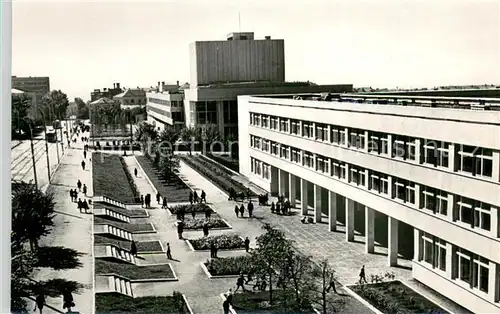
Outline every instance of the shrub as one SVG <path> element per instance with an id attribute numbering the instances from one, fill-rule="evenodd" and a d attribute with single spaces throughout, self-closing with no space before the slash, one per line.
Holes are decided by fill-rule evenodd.
<path id="1" fill-rule="evenodd" d="M 227 228 L 229 227 L 226 222 L 219 218 L 213 219 L 213 218 L 209 220 L 199 219 L 188 219 L 184 220 L 184 228 L 187 229 L 202 229 L 204 224 L 207 223 L 209 229 L 214 228 Z"/>
<path id="2" fill-rule="evenodd" d="M 247 274 L 251 272 L 253 265 L 251 259 L 247 254 L 243 256 L 220 258 L 208 260 L 205 263 L 205 264 L 211 275 L 219 276 L 228 275 L 238 275 L 242 273 Z"/>
<path id="3" fill-rule="evenodd" d="M 195 250 L 206 250 L 210 249 L 211 244 L 214 243 L 218 249 L 240 249 L 244 248 L 244 240 L 237 235 L 218 235 L 216 236 L 212 236 L 206 237 L 190 240 L 191 244 Z"/>
<path id="4" fill-rule="evenodd" d="M 185 213 L 190 213 L 194 211 L 197 213 L 204 213 L 208 208 L 212 213 L 214 212 L 211 208 L 211 207 L 205 204 L 201 203 L 202 204 L 198 203 L 197 204 L 189 205 L 191 204 L 183 205 L 177 205 L 169 208 L 170 212 L 175 215 L 176 214 L 180 213 L 183 209 Z"/>

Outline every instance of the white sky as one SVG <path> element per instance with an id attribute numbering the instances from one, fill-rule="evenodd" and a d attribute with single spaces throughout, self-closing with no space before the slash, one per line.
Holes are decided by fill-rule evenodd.
<path id="1" fill-rule="evenodd" d="M 75 96 L 88 100 L 94 88 L 112 87 L 113 82 L 120 82 L 122 86 L 130 87 L 155 85 L 159 81 L 189 81 L 189 43 L 199 40 L 224 40 L 227 33 L 238 31 L 238 11 L 241 15 L 241 31 L 253 31 L 259 40 L 267 35 L 285 40 L 286 76 L 287 81 L 311 81 L 324 84 L 351 83 L 357 86 L 388 87 L 432 87 L 438 85 L 481 84 L 500 84 L 500 1 L 492 0 L 412 0 L 364 0 L 257 0 L 251 1 L 231 0 L 127 1 L 67 1 L 62 2 L 32 1 L 14 1 L 13 6 L 13 76 L 50 76 L 52 89 L 61 89 L 72 100 Z"/>

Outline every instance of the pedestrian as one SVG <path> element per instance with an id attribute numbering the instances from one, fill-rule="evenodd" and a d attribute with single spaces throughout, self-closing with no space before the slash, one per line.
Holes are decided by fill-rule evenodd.
<path id="1" fill-rule="evenodd" d="M 231 306 L 233 303 L 233 293 L 231 287 L 226 294 L 226 299 Z"/>
<path id="2" fill-rule="evenodd" d="M 156 197 L 156 199 L 159 206 L 160 204 L 161 196 L 159 192 L 157 192 Z"/>
<path id="3" fill-rule="evenodd" d="M 189 201 L 192 206 L 193 203 L 193 195 L 192 190 L 189 194 Z"/>
<path id="4" fill-rule="evenodd" d="M 141 206 L 143 209 L 144 205 L 144 196 L 142 195 L 140 196 L 141 202 Z"/>
<path id="5" fill-rule="evenodd" d="M 163 197 L 163 202 L 162 209 L 167 209 L 167 198 L 165 197 Z"/>
<path id="6" fill-rule="evenodd" d="M 138 172 L 137 168 L 134 168 L 134 174 L 136 178 L 138 174 Z"/>
<path id="7" fill-rule="evenodd" d="M 37 289 L 39 290 L 37 293 L 35 300 L 35 306 L 34 311 L 38 310 L 36 309 L 38 308 L 40 314 L 42 314 L 42 311 L 45 304 L 45 295 L 42 288 L 41 287 Z"/>
<path id="8" fill-rule="evenodd" d="M 210 246 L 210 256 L 211 258 L 215 258 L 215 245 L 213 241 Z"/>
<path id="9" fill-rule="evenodd" d="M 248 237 L 247 236 L 244 242 L 245 246 L 245 249 L 248 254 L 249 250 L 250 241 Z"/>
<path id="10" fill-rule="evenodd" d="M 82 160 L 81 165 L 83 170 L 85 171 L 85 165 L 86 165 L 85 161 Z"/>
<path id="11" fill-rule="evenodd" d="M 212 211 L 208 206 L 207 209 L 205 211 L 205 219 L 210 220 Z"/>
<path id="12" fill-rule="evenodd" d="M 209 232 L 208 223 L 205 221 L 203 225 L 203 231 L 204 237 L 208 237 L 209 236 Z"/>
<path id="13" fill-rule="evenodd" d="M 206 194 L 204 190 L 202 190 L 201 194 L 201 198 L 200 203 L 203 202 L 207 203 L 206 202 Z"/>
<path id="14" fill-rule="evenodd" d="M 196 191 L 194 191 L 194 196 L 193 194 L 194 199 L 194 203 L 198 203 L 199 199 L 198 200 L 198 195 Z"/>
<path id="15" fill-rule="evenodd" d="M 239 209 L 241 218 L 245 217 L 244 216 L 244 214 L 245 208 L 243 204 L 242 203 Z"/>
<path id="16" fill-rule="evenodd" d="M 226 297 L 226 300 L 223 301 L 223 310 L 224 314 L 229 314 L 230 306 L 229 302 Z"/>
<path id="17" fill-rule="evenodd" d="M 86 159 L 87 153 L 84 149 L 83 156 L 84 154 L 84 159 Z"/>
<path id="18" fill-rule="evenodd" d="M 130 254 L 133 256 L 137 256 L 137 248 L 136 243 L 133 239 L 131 245 Z"/>
<path id="19" fill-rule="evenodd" d="M 236 215 L 236 217 L 239 217 L 239 209 L 238 205 L 235 205 L 234 211 Z"/>
<path id="20" fill-rule="evenodd" d="M 177 225 L 177 230 L 179 239 L 180 239 L 184 238 L 182 237 L 183 231 L 183 225 L 182 221 L 179 221 Z"/>
<path id="21" fill-rule="evenodd" d="M 281 213 L 281 206 L 279 202 L 276 204 L 276 213 L 279 214 Z"/>
<path id="22" fill-rule="evenodd" d="M 172 258 L 170 245 L 171 244 L 167 243 L 167 258 L 170 260 L 174 259 Z"/>
<path id="23" fill-rule="evenodd" d="M 85 211 L 85 213 L 88 213 L 89 206 L 86 200 L 84 199 L 82 203 L 82 207 Z"/>
<path id="24" fill-rule="evenodd" d="M 83 184 L 83 192 L 86 197 L 87 194 L 87 188 L 86 184 Z"/>
<path id="25" fill-rule="evenodd" d="M 247 291 L 246 290 L 244 286 L 244 278 L 243 274 L 240 274 L 240 275 L 237 280 L 236 285 L 236 287 L 235 291 L 236 293 L 239 289 L 241 287 L 243 291 Z"/>
<path id="26" fill-rule="evenodd" d="M 219 258 L 217 257 L 218 251 L 218 246 L 214 244 L 214 258 Z"/>
<path id="27" fill-rule="evenodd" d="M 272 213 L 276 212 L 275 211 L 275 203 L 273 202 L 272 201 L 271 206 L 270 208 Z"/>
<path id="28" fill-rule="evenodd" d="M 68 310 L 67 313 L 71 313 L 71 308 L 75 306 L 74 300 L 72 294 L 67 288 L 63 294 L 63 309 L 67 309 Z"/>
<path id="29" fill-rule="evenodd" d="M 332 279 L 329 284 L 328 289 L 327 287 L 326 292 L 329 292 L 331 288 L 332 290 L 333 288 L 333 292 L 337 294 L 339 292 L 337 292 L 334 280 Z"/>
<path id="30" fill-rule="evenodd" d="M 249 217 L 252 218 L 253 216 L 253 212 L 254 206 L 251 200 L 250 200 L 247 206 L 249 214 Z"/>
<path id="31" fill-rule="evenodd" d="M 365 266 L 363 265 L 360 271 L 359 276 L 359 284 L 361 284 L 364 280 L 364 283 L 368 283 L 366 279 L 365 272 Z"/>
<path id="32" fill-rule="evenodd" d="M 78 179 L 77 184 L 78 191 L 81 191 L 82 184 L 80 180 L 79 181 Z"/>
<path id="33" fill-rule="evenodd" d="M 83 207 L 83 203 L 80 198 L 79 200 L 78 198 L 78 202 L 77 205 L 80 212 L 81 214 Z"/>
<path id="34" fill-rule="evenodd" d="M 195 219 L 196 213 L 197 212 L 193 209 L 195 208 L 192 208 L 191 211 L 192 218 Z"/>
<path id="35" fill-rule="evenodd" d="M 74 200 L 74 198 L 73 189 L 70 189 L 69 193 L 72 203 Z"/>

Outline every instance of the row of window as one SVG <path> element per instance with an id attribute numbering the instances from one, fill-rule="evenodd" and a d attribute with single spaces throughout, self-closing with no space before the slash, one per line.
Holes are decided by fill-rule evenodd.
<path id="1" fill-rule="evenodd" d="M 447 217 L 449 197 L 453 197 L 453 213 L 450 213 L 453 220 L 465 224 L 471 228 L 477 228 L 487 231 L 491 231 L 491 214 L 492 206 L 488 204 L 457 195 L 452 195 L 445 191 L 422 185 L 418 185 L 418 204 L 416 196 L 417 187 L 415 182 L 389 175 L 331 158 L 312 153 L 308 151 L 252 136 L 250 140 L 250 146 L 280 158 L 288 160 L 326 175 L 372 191 L 384 196 L 400 201 L 414 208 L 427 210 L 433 213 Z"/>
<path id="2" fill-rule="evenodd" d="M 252 157 L 251 160 L 251 172 L 255 174 L 260 176 L 265 179 L 270 180 L 271 166 L 268 164 L 256 159 Z"/>
<path id="3" fill-rule="evenodd" d="M 146 100 L 140 99 L 123 99 L 123 104 L 126 105 L 139 105 L 146 104 Z"/>
<path id="4" fill-rule="evenodd" d="M 487 294 L 490 287 L 489 278 L 490 266 L 491 262 L 489 260 L 464 249 L 453 246 L 448 246 L 444 240 L 427 233 L 422 232 L 419 243 L 420 247 L 418 260 L 426 263 L 434 268 L 444 272 L 447 270 L 447 250 L 451 248 L 452 252 L 451 271 L 452 279 L 460 280 L 468 285 L 473 289 L 477 289 Z M 490 283 L 494 285 L 496 283 Z"/>
<path id="5" fill-rule="evenodd" d="M 183 101 L 173 101 L 155 98 L 149 97 L 148 100 L 148 102 L 171 107 L 183 107 Z"/>
<path id="6" fill-rule="evenodd" d="M 278 117 L 253 113 L 250 113 L 250 125 L 257 126 L 336 145 L 366 151 L 370 153 L 411 161 L 430 166 L 445 168 L 466 173 L 475 176 L 480 176 L 489 178 L 493 177 L 493 151 L 490 149 L 457 144 L 451 149 L 451 143 L 411 137 L 346 127 Z M 455 163 L 450 165 L 450 154 L 454 154 Z"/>
<path id="7" fill-rule="evenodd" d="M 157 107 L 147 106 L 146 107 L 147 111 L 150 111 L 155 112 L 163 116 L 165 116 L 169 118 L 171 118 L 171 112 L 169 111 L 164 110 L 156 108 Z"/>

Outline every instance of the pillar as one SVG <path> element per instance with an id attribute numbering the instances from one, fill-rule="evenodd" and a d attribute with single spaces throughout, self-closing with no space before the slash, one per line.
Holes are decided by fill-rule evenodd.
<path id="1" fill-rule="evenodd" d="M 445 269 L 446 274 L 446 278 L 449 280 L 454 279 L 453 276 L 453 246 L 451 243 L 447 242 L 446 245 L 446 271 Z"/>
<path id="2" fill-rule="evenodd" d="M 316 224 L 321 222 L 322 215 L 321 188 L 320 186 L 315 184 L 314 187 L 314 214 Z"/>
<path id="3" fill-rule="evenodd" d="M 278 170 L 278 190 L 279 195 L 285 195 L 286 187 L 285 177 L 285 173 L 283 170 L 279 169 Z"/>
<path id="4" fill-rule="evenodd" d="M 354 241 L 354 206 L 355 204 L 353 200 L 346 198 L 345 203 L 345 219 L 346 225 L 345 223 L 346 237 L 346 241 L 350 242 Z"/>
<path id="5" fill-rule="evenodd" d="M 301 214 L 303 215 L 307 215 L 308 211 L 308 195 L 307 191 L 308 183 L 307 181 L 301 178 Z"/>
<path id="6" fill-rule="evenodd" d="M 456 171 L 456 158 L 457 154 L 458 144 L 456 145 L 453 143 L 449 143 L 449 148 L 448 146 L 449 151 L 448 156 L 448 160 L 449 166 L 448 164 L 449 170 L 451 170 L 452 172 Z"/>
<path id="7" fill-rule="evenodd" d="M 296 180 L 295 176 L 290 173 L 289 172 L 288 181 L 289 199 L 292 208 L 294 208 L 296 205 Z"/>
<path id="8" fill-rule="evenodd" d="M 455 195 L 451 193 L 448 193 L 447 204 L 447 219 L 452 222 L 454 221 L 454 211 Z"/>
<path id="9" fill-rule="evenodd" d="M 393 266 L 397 265 L 398 251 L 398 222 L 395 218 L 389 217 L 388 218 L 388 262 L 389 266 Z"/>
<path id="10" fill-rule="evenodd" d="M 375 212 L 372 208 L 366 207 L 365 208 L 365 249 L 366 253 L 374 253 L 374 236 L 375 232 L 374 227 L 374 222 Z"/>
<path id="11" fill-rule="evenodd" d="M 422 250 L 420 244 L 420 231 L 416 228 L 414 228 L 414 253 L 413 262 L 418 262 L 420 259 L 420 255 Z"/>
<path id="12" fill-rule="evenodd" d="M 336 231 L 336 227 L 337 209 L 337 196 L 336 192 L 328 191 L 328 197 L 329 215 L 328 213 L 329 221 L 329 230 L 332 231 Z"/>
<path id="13" fill-rule="evenodd" d="M 500 266 L 499 264 L 492 261 L 490 261 L 489 266 L 489 283 L 488 288 L 489 286 L 488 296 L 489 300 L 494 303 L 500 300 Z"/>
<path id="14" fill-rule="evenodd" d="M 499 238 L 500 236 L 500 207 L 491 207 L 490 213 L 491 227 L 491 233 L 494 238 Z"/>
<path id="15" fill-rule="evenodd" d="M 500 152 L 498 151 L 493 151 L 493 155 L 492 174 L 492 180 L 497 183 L 500 181 Z"/>

